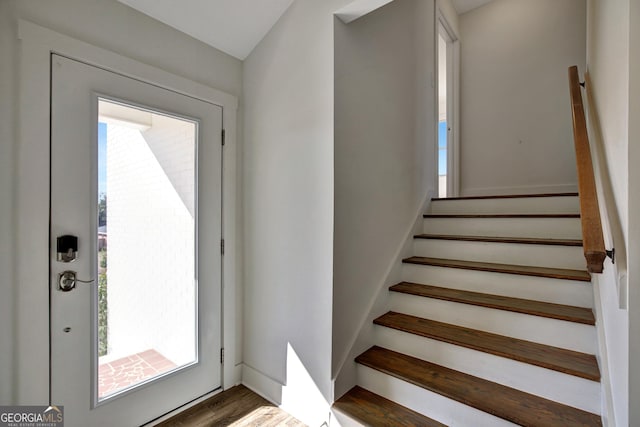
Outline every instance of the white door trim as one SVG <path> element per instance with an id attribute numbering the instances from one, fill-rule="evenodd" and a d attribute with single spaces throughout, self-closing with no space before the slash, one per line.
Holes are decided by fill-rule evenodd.
<path id="1" fill-rule="evenodd" d="M 237 348 L 236 295 L 237 291 L 236 218 L 237 165 L 236 120 L 238 99 L 234 96 L 109 51 L 61 34 L 21 19 L 18 24 L 18 37 L 21 41 L 19 69 L 20 75 L 18 110 L 18 127 L 16 205 L 17 220 L 16 239 L 16 358 L 16 404 L 44 404 L 49 401 L 49 311 L 44 307 L 49 307 L 49 231 L 50 135 L 50 54 L 56 53 L 223 107 L 223 127 L 226 131 L 226 143 L 223 154 L 223 235 L 225 239 L 222 286 L 223 298 L 223 331 L 222 342 L 225 349 L 225 361 L 222 374 L 222 386 L 225 390 L 241 381 L 240 369 L 235 366 Z"/>
<path id="2" fill-rule="evenodd" d="M 438 39 L 441 25 L 451 41 L 452 54 L 451 61 L 448 65 L 452 68 L 451 72 L 452 76 L 450 87 L 451 93 L 450 98 L 447 103 L 447 116 L 451 118 L 453 125 L 451 129 L 451 143 L 447 148 L 448 152 L 447 169 L 447 191 L 448 197 L 454 197 L 459 196 L 460 190 L 460 104 L 460 40 L 452 26 L 447 20 L 445 15 L 436 1 L 436 7 L 434 31 L 436 64 L 435 69 L 435 75 L 436 95 L 438 92 L 438 81 L 439 83 L 437 62 L 438 54 Z M 436 122 L 436 142 L 438 137 L 438 128 L 437 123 L 439 123 L 438 109 L 436 108 L 435 118 Z M 438 167 L 436 162 L 436 176 Z M 436 159 L 438 159 L 437 152 L 436 150 Z"/>

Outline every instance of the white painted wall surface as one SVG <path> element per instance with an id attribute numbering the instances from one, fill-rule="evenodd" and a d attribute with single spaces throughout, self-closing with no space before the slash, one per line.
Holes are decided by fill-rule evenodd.
<path id="1" fill-rule="evenodd" d="M 629 124 L 629 4 L 628 0 L 609 3 L 589 1 L 587 70 L 592 84 L 591 91 L 595 105 L 592 106 L 598 118 L 615 201 L 620 217 L 622 227 L 626 235 L 628 220 L 628 166 L 625 160 L 628 152 Z"/>
<path id="2" fill-rule="evenodd" d="M 567 81 L 567 68 L 575 64 L 584 70 L 585 58 L 586 10 L 584 0 L 496 0 L 460 16 L 461 56 L 461 195 L 500 193 L 523 193 L 573 190 L 577 184 Z"/>
<path id="3" fill-rule="evenodd" d="M 629 140 L 634 142 L 629 144 L 628 157 L 629 181 L 629 234 L 628 259 L 635 260 L 628 268 L 629 292 L 629 322 L 630 326 L 629 335 L 630 344 L 629 363 L 630 368 L 629 379 L 629 401 L 634 403 L 630 408 L 629 417 L 629 425 L 640 425 L 640 405 L 635 404 L 640 401 L 640 336 L 640 261 L 640 219 L 637 214 L 640 210 L 640 170 L 637 166 L 640 162 L 640 107 L 640 4 L 636 2 L 629 2 L 629 74 L 630 78 L 629 87 Z"/>
<path id="4" fill-rule="evenodd" d="M 634 425 L 629 416 L 629 376 L 630 370 L 629 347 L 638 338 L 631 336 L 630 314 L 638 311 L 633 305 L 630 291 L 628 301 L 629 311 L 620 308 L 620 302 L 626 303 L 628 295 L 619 295 L 627 292 L 626 277 L 616 274 L 622 265 L 629 264 L 627 275 L 629 287 L 637 283 L 637 278 L 632 276 L 639 258 L 632 255 L 631 248 L 630 221 L 635 215 L 630 214 L 630 200 L 638 201 L 631 188 L 630 172 L 633 168 L 632 158 L 627 158 L 634 143 L 629 143 L 631 122 L 630 113 L 630 57 L 631 47 L 629 32 L 632 21 L 629 13 L 631 1 L 603 2 L 588 0 L 587 62 L 589 105 L 590 136 L 592 145 L 603 159 L 606 176 L 598 178 L 605 191 L 599 201 L 606 211 L 603 217 L 610 224 L 606 224 L 611 231 L 606 239 L 614 244 L 621 257 L 616 267 L 607 262 L 604 274 L 597 277 L 596 286 L 596 306 L 598 321 L 604 340 L 600 343 L 606 364 L 603 368 L 604 395 L 607 399 L 608 413 L 606 417 L 608 425 L 624 426 Z"/>
<path id="5" fill-rule="evenodd" d="M 458 38 L 460 33 L 460 18 L 451 0 L 437 0 L 436 5 L 438 9 L 445 19 L 451 28 L 452 31 Z"/>
<path id="6" fill-rule="evenodd" d="M 337 375 L 381 287 L 410 226 L 414 223 L 417 212 L 422 206 L 428 191 L 436 189 L 435 130 L 435 110 L 436 96 L 430 80 L 434 72 L 434 5 L 432 1 L 406 0 L 393 2 L 347 25 L 337 21 L 335 27 L 335 181 L 332 375 Z"/>
<path id="7" fill-rule="evenodd" d="M 15 154 L 14 143 L 16 136 L 16 120 L 15 101 L 17 94 L 17 87 L 15 83 L 16 71 L 16 61 L 7 59 L 15 59 L 16 47 L 13 41 L 15 30 L 15 24 L 11 19 L 11 5 L 4 1 L 0 3 L 0 55 L 3 59 L 0 63 L 0 221 L 0 292 L 2 296 L 0 300 L 0 405 L 6 405 L 14 401 L 15 392 L 13 363 L 14 359 L 14 308 L 16 304 L 14 289 L 14 266 L 15 262 L 13 246 L 14 236 L 14 186 L 15 178 L 14 174 Z"/>
<path id="8" fill-rule="evenodd" d="M 327 420 L 332 395 L 331 366 L 334 172 L 333 160 L 334 152 L 333 38 L 334 12 L 346 4 L 347 0 L 297 0 L 244 62 L 245 147 L 244 152 L 245 271 L 244 308 L 244 361 L 248 367 L 244 382 L 276 401 L 283 399 L 257 384 L 257 378 L 276 384 L 278 388 L 287 383 L 288 345 L 297 357 L 322 397 L 318 402 L 316 390 L 292 390 L 320 410 L 316 414 L 291 412 L 309 425 L 318 425 Z"/>
<path id="9" fill-rule="evenodd" d="M 17 21 L 22 18 L 145 63 L 240 97 L 242 89 L 242 62 L 191 38 L 113 0 L 5 0 L 0 3 L 0 54 L 3 59 L 0 65 L 0 167 L 0 252 L 0 266 L 3 297 L 0 303 L 0 404 L 19 402 L 24 403 L 46 402 L 48 394 L 46 387 L 38 386 L 48 375 L 48 367 L 29 363 L 30 354 L 21 354 L 16 340 L 20 331 L 32 327 L 27 319 L 46 315 L 46 308 L 35 308 L 29 313 L 12 313 L 16 292 L 20 285 L 11 280 L 12 266 L 28 264 L 28 259 L 18 265 L 11 254 L 16 246 L 14 235 L 17 215 L 48 224 L 48 212 L 33 211 L 14 213 L 15 199 L 13 192 L 17 178 L 14 161 L 18 149 L 15 129 L 20 120 L 29 120 L 28 116 L 18 117 L 18 66 L 19 43 L 17 39 Z M 47 252 L 47 235 L 33 235 L 34 239 L 41 240 L 45 257 Z M 42 95 L 42 106 L 48 105 L 48 98 Z"/>

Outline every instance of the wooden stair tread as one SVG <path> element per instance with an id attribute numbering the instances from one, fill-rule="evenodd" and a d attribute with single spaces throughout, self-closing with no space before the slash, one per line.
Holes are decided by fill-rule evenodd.
<path id="1" fill-rule="evenodd" d="M 532 194 L 510 195 L 499 195 L 477 196 L 448 197 L 446 198 L 433 198 L 432 201 L 444 201 L 467 200 L 496 199 L 528 198 L 555 197 L 578 197 L 579 193 L 546 193 L 542 194 Z"/>
<path id="2" fill-rule="evenodd" d="M 374 346 L 356 358 L 357 363 L 398 378 L 415 385 L 517 424 L 528 427 L 546 427 L 601 426 L 601 418 L 597 415 L 527 393 L 412 357 L 376 346 Z"/>
<path id="3" fill-rule="evenodd" d="M 580 218 L 580 214 L 424 214 L 422 218 L 481 218 L 479 219 L 488 218 L 521 218 L 525 219 L 532 218 L 541 218 L 543 219 L 548 218 L 552 219 L 561 218 Z"/>
<path id="4" fill-rule="evenodd" d="M 542 277 L 590 282 L 591 278 L 588 271 L 540 267 L 502 264 L 457 260 L 454 260 L 414 256 L 403 260 L 406 263 L 435 266 L 483 271 Z"/>
<path id="5" fill-rule="evenodd" d="M 366 425 L 384 427 L 393 427 L 397 426 L 402 427 L 446 427 L 446 425 L 429 418 L 385 398 L 360 387 L 357 385 L 335 402 L 333 406 L 338 409 Z"/>
<path id="6" fill-rule="evenodd" d="M 390 311 L 374 320 L 375 324 L 464 347 L 534 365 L 594 381 L 600 381 L 600 373 L 595 356 L 574 351 L 532 342 L 482 331 Z"/>
<path id="7" fill-rule="evenodd" d="M 391 291 L 419 296 L 497 309 L 579 323 L 590 325 L 595 325 L 595 319 L 592 309 L 524 299 L 510 297 L 434 286 L 408 282 L 402 282 L 390 287 Z"/>
<path id="8" fill-rule="evenodd" d="M 479 242 L 504 243 L 533 244 L 561 246 L 582 246 L 582 240 L 576 239 L 559 239 L 537 238 L 509 237 L 476 236 L 454 235 L 425 234 L 419 234 L 414 236 L 414 238 L 419 239 L 444 240 L 466 241 Z"/>

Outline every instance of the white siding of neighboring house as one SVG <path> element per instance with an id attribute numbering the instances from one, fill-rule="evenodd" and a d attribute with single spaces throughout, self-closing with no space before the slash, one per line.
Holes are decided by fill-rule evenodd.
<path id="1" fill-rule="evenodd" d="M 178 365 L 195 360 L 195 222 L 194 218 L 195 130 L 194 124 L 153 114 L 153 126 L 144 132 L 127 127 L 109 124 L 107 128 L 107 189 L 108 319 L 108 358 L 115 359 L 153 348 Z"/>

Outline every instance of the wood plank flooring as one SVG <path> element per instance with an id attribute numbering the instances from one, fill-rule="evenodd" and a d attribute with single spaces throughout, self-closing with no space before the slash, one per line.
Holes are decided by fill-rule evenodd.
<path id="1" fill-rule="evenodd" d="M 306 425 L 242 385 L 239 385 L 210 398 L 191 408 L 167 420 L 157 424 L 157 427 L 220 427 L 224 426 L 241 427 L 251 427 L 255 426 L 266 427 L 288 426 L 293 427 L 306 427 Z"/>
<path id="2" fill-rule="evenodd" d="M 463 373 L 393 351 L 374 346 L 356 358 L 356 362 L 368 367 L 398 378 L 418 386 L 525 427 L 569 427 L 602 426 L 601 420 L 599 416 L 546 399 Z"/>
<path id="3" fill-rule="evenodd" d="M 595 325 L 595 319 L 592 309 L 517 298 L 498 295 L 480 293 L 457 289 L 432 286 L 408 282 L 402 282 L 390 287 L 390 291 L 395 292 L 448 301 L 526 314 L 591 325 Z"/>
<path id="4" fill-rule="evenodd" d="M 528 219 L 535 218 L 541 219 L 570 218 L 580 218 L 580 214 L 424 214 L 422 218 L 466 218 L 493 219 L 498 218 L 502 219 L 509 218 L 521 218 L 519 219 L 528 218 Z"/>
<path id="5" fill-rule="evenodd" d="M 587 271 L 529 266 L 525 266 L 502 264 L 457 260 L 453 260 L 414 256 L 403 260 L 404 263 L 463 269 L 511 274 L 541 277 L 589 282 L 591 281 L 591 276 Z"/>
<path id="6" fill-rule="evenodd" d="M 456 345 L 534 365 L 595 381 L 600 381 L 600 373 L 595 356 L 570 350 L 550 346 L 500 335 L 435 321 L 405 314 L 393 312 L 389 312 L 374 320 L 375 324 Z"/>
<path id="7" fill-rule="evenodd" d="M 580 194 L 576 193 L 545 193 L 541 194 L 531 194 L 509 195 L 501 195 L 479 196 L 466 196 L 458 197 L 436 198 L 432 199 L 432 201 L 444 201 L 467 200 L 496 199 L 530 198 L 547 197 L 576 197 Z"/>
<path id="8" fill-rule="evenodd" d="M 443 424 L 431 419 L 360 387 L 357 385 L 335 402 L 333 406 L 338 409 L 367 426 L 386 427 L 448 427 Z"/>
<path id="9" fill-rule="evenodd" d="M 474 242 L 505 243 L 530 244 L 542 245 L 563 246 L 569 246 L 578 247 L 583 245 L 582 240 L 576 239 L 559 239 L 537 238 L 509 237 L 476 236 L 447 235 L 428 234 L 420 234 L 413 237 L 417 239 L 438 240 L 469 241 Z"/>

